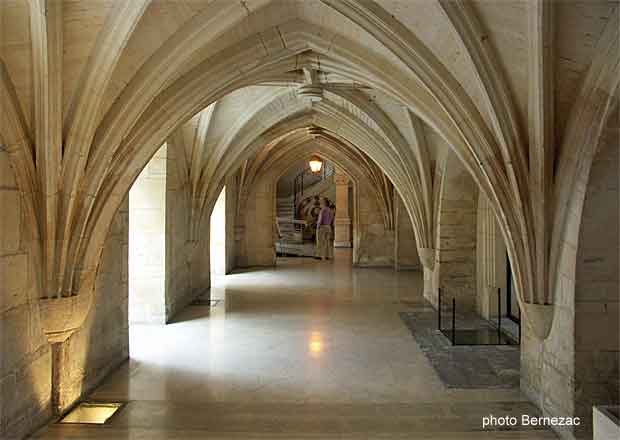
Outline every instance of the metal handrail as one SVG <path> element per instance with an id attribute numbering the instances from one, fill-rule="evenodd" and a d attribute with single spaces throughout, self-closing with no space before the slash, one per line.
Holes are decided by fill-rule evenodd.
<path id="1" fill-rule="evenodd" d="M 306 220 L 301 220 L 282 217 L 276 217 L 276 224 L 278 236 L 281 239 L 283 235 L 281 231 L 280 224 L 288 223 L 294 225 L 295 232 L 301 232 L 307 227 L 308 223 Z"/>
<path id="2" fill-rule="evenodd" d="M 497 288 L 497 328 L 498 344 L 501 344 L 502 333 L 501 310 L 501 288 Z M 453 295 L 452 300 L 452 325 L 450 330 L 451 336 L 451 341 L 453 346 L 456 345 L 456 299 Z M 441 305 L 442 293 L 441 288 L 438 288 L 437 309 L 437 314 L 438 330 L 445 334 L 444 330 L 442 328 L 442 313 Z M 518 344 L 521 345 L 521 335 L 522 331 L 521 322 L 521 312 L 519 308 L 518 338 Z"/>
<path id="3" fill-rule="evenodd" d="M 315 177 L 319 177 L 319 179 L 310 184 L 313 185 L 323 181 L 324 180 L 333 175 L 335 170 L 333 166 L 329 166 L 325 161 L 320 174 L 315 173 L 308 167 L 306 168 L 297 175 L 293 181 L 293 204 L 296 208 L 298 196 L 299 193 L 299 198 L 303 197 L 304 187 L 305 189 L 304 180 L 304 176 L 308 175 Z M 297 215 L 296 211 L 293 215 Z"/>

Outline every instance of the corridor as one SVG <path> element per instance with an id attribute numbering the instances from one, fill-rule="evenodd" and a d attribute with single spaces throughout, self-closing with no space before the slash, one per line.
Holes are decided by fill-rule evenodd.
<path id="1" fill-rule="evenodd" d="M 212 292 L 213 306 L 190 305 L 169 326 L 135 325 L 130 328 L 131 360 L 110 376 L 92 394 L 89 400 L 128 402 L 105 426 L 52 424 L 33 437 L 40 439 L 250 439 L 261 438 L 293 440 L 310 438 L 331 439 L 539 439 L 556 438 L 550 431 L 495 431 L 481 428 L 483 415 L 537 414 L 536 408 L 516 390 L 447 390 L 397 314 L 406 307 L 423 304 L 421 272 L 351 268 L 350 252 L 339 250 L 333 263 L 303 258 L 279 259 L 274 269 L 253 269 L 217 278 Z"/>

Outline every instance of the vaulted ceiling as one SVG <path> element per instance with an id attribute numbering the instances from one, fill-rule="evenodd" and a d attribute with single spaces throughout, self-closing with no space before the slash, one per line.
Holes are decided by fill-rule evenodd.
<path id="1" fill-rule="evenodd" d="M 584 168 L 575 158 L 591 155 L 610 108 L 616 105 L 619 71 L 617 1 L 572 2 L 411 0 L 373 1 L 339 0 L 186 0 L 76 1 L 6 0 L 0 4 L 0 101 L 3 110 L 0 137 L 25 195 L 31 225 L 41 238 L 47 296 L 62 297 L 90 290 L 110 222 L 139 172 L 166 140 L 184 152 L 182 164 L 200 218 L 208 213 L 226 176 L 269 148 L 303 145 L 308 127 L 322 128 L 334 145 L 346 146 L 371 159 L 398 191 L 412 220 L 420 256 L 425 268 L 433 268 L 437 202 L 441 181 L 441 157 L 449 147 L 455 152 L 492 204 L 505 237 L 522 302 L 540 305 L 552 304 L 553 277 L 576 177 Z"/>

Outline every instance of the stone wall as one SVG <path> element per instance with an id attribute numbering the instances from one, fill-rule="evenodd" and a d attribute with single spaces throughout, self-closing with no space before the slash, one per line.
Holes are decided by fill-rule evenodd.
<path id="1" fill-rule="evenodd" d="M 574 432 L 568 428 L 558 428 L 558 432 L 564 439 L 590 438 L 591 403 L 618 402 L 618 241 L 618 129 L 616 125 L 611 129 L 607 126 L 588 178 L 578 182 L 574 203 L 572 204 L 559 262 L 560 269 L 554 295 L 554 321 L 549 336 L 543 342 L 537 339 L 527 324 L 522 327 L 521 364 L 521 390 L 541 408 L 545 414 L 560 416 L 584 416 L 582 429 Z M 609 120 L 618 124 L 617 114 Z M 584 204 L 580 206 L 580 200 L 585 197 Z"/>
<path id="2" fill-rule="evenodd" d="M 226 219 L 226 189 L 224 186 L 218 197 L 211 213 L 210 220 L 210 269 L 211 275 L 221 276 L 226 273 Z"/>
<path id="3" fill-rule="evenodd" d="M 167 194 L 166 187 L 167 183 L 167 150 L 164 145 L 142 171 L 129 192 L 129 221 L 130 227 L 129 254 L 129 293 L 130 312 L 129 317 L 131 323 L 156 323 L 163 324 L 166 319 L 165 293 L 166 289 L 166 224 Z"/>
<path id="4" fill-rule="evenodd" d="M 240 210 L 239 215 L 243 228 L 236 230 L 240 235 L 237 248 L 238 262 L 239 267 L 264 266 L 274 266 L 276 259 L 274 241 L 276 237 L 275 232 L 275 185 L 270 179 L 262 178 L 251 188 L 244 207 Z"/>
<path id="5" fill-rule="evenodd" d="M 526 320 L 522 326 L 521 343 L 521 389 L 546 415 L 557 416 L 572 416 L 574 412 L 573 388 L 574 382 L 574 349 L 573 345 L 574 329 L 574 276 L 575 258 L 574 249 L 565 244 L 560 261 L 562 268 L 561 279 L 555 291 L 555 316 L 549 337 L 543 341 L 538 340 Z M 565 428 L 561 430 L 562 438 L 573 439 L 572 434 Z"/>
<path id="6" fill-rule="evenodd" d="M 456 306 L 459 311 L 475 311 L 477 307 L 476 302 L 476 229 L 478 189 L 472 177 L 453 152 L 448 152 L 444 169 L 439 214 L 437 253 L 437 257 L 433 276 L 437 278 L 433 282 L 435 288 L 441 288 L 442 300 L 446 304 L 456 297 Z"/>
<path id="7" fill-rule="evenodd" d="M 477 234 L 476 255 L 477 259 L 476 268 L 476 304 L 478 314 L 487 319 L 497 317 L 497 290 L 500 289 L 501 307 L 502 315 L 506 315 L 507 307 L 507 275 L 506 248 L 500 228 L 490 203 L 484 193 L 479 192 L 477 207 L 477 217 L 476 222 Z"/>
<path id="8" fill-rule="evenodd" d="M 335 214 L 334 225 L 334 246 L 348 248 L 352 247 L 352 224 L 350 210 L 351 205 L 350 200 L 350 194 L 352 194 L 352 186 L 350 177 L 337 167 L 334 175 L 335 191 L 335 203 L 337 207 Z"/>
<path id="9" fill-rule="evenodd" d="M 7 208 L 0 224 L 0 338 L 0 438 L 22 437 L 47 421 L 52 415 L 53 404 L 62 411 L 69 407 L 81 396 L 89 392 L 111 371 L 128 358 L 128 205 L 126 201 L 114 218 L 103 252 L 102 263 L 98 271 L 92 307 L 82 328 L 53 350 L 42 332 L 37 301 L 41 294 L 37 271 L 39 264 L 33 257 L 31 232 L 27 228 L 21 201 L 5 152 L 0 151 L 0 204 Z M 56 400 L 52 403 L 52 350 L 57 362 L 56 387 Z"/>
<path id="10" fill-rule="evenodd" d="M 128 232 L 129 228 L 128 213 L 128 203 L 125 201 L 113 221 L 103 252 L 102 262 L 97 274 L 96 288 L 92 306 L 83 326 L 59 347 L 54 347 L 54 356 L 59 356 L 58 373 L 55 380 L 58 385 L 58 408 L 60 412 L 67 410 L 77 399 L 88 394 L 92 390 L 112 371 L 129 358 L 128 305 Z"/>
<path id="11" fill-rule="evenodd" d="M 196 242 L 192 244 L 190 255 L 191 275 L 191 281 L 190 290 L 184 291 L 170 292 L 169 298 L 176 298 L 175 307 L 171 309 L 171 316 L 187 306 L 192 300 L 204 293 L 208 292 L 211 286 L 210 263 L 210 220 L 209 215 L 204 214 L 198 228 Z M 172 236 L 173 241 L 175 236 Z"/>
<path id="12" fill-rule="evenodd" d="M 0 151 L 0 204 L 10 208 L 2 218 L 0 228 L 0 348 L 2 352 L 0 367 L 0 437 L 14 436 L 20 437 L 46 422 L 51 416 L 54 404 L 60 412 L 66 410 L 78 399 L 89 392 L 109 373 L 129 357 L 128 341 L 129 227 L 129 199 L 125 202 L 113 221 L 103 252 L 102 263 L 98 271 L 93 304 L 82 328 L 76 332 L 65 342 L 52 349 L 41 329 L 37 300 L 40 296 L 37 266 L 31 251 L 32 241 L 25 219 L 19 192 L 5 151 Z M 147 185 L 150 206 L 138 205 L 140 214 L 132 219 L 149 243 L 149 248 L 141 241 L 140 254 L 153 268 L 152 274 L 163 282 L 163 262 L 187 261 L 188 255 L 197 263 L 191 272 L 181 263 L 166 269 L 169 292 L 167 314 L 161 309 L 159 316 L 170 316 L 183 306 L 183 296 L 177 294 L 207 289 L 209 285 L 208 237 L 199 251 L 183 252 L 184 240 L 174 240 L 189 231 L 183 216 L 187 215 L 182 206 L 183 198 L 179 197 L 180 188 L 175 187 L 174 172 L 168 181 L 169 201 L 174 200 L 176 204 L 166 203 L 166 169 L 175 171 L 175 167 L 166 167 L 166 152 L 164 148 L 149 164 L 137 183 Z M 144 287 L 143 292 L 152 294 L 155 287 L 162 287 L 157 298 L 163 308 L 164 286 L 159 284 Z M 52 357 L 57 364 L 54 393 L 55 399 L 52 403 Z M 165 246 L 163 231 L 164 222 L 168 225 L 167 235 L 171 245 Z M 159 224 L 159 231 L 151 231 L 145 224 Z M 208 236 L 208 227 L 203 227 L 201 236 Z M 160 254 L 166 250 L 172 254 L 168 259 Z M 145 274 L 144 269 L 133 272 L 139 277 Z M 166 212 L 161 209 L 166 204 L 169 217 L 166 222 Z M 154 252 L 151 246 L 156 246 L 161 252 Z M 190 280 L 192 289 L 184 288 Z M 149 220 L 147 214 L 157 217 Z M 132 263 L 139 264 L 140 257 Z"/>
<path id="13" fill-rule="evenodd" d="M 177 155 L 183 153 L 175 150 L 176 145 L 170 144 L 167 150 L 165 219 L 165 273 L 165 297 L 165 322 L 170 322 L 173 316 L 183 309 L 197 296 L 209 287 L 209 278 L 204 282 L 198 281 L 202 275 L 193 264 L 204 264 L 204 260 L 199 262 L 201 251 L 195 247 L 198 243 L 194 240 L 202 239 L 208 250 L 208 237 L 192 238 L 190 224 L 190 204 L 188 184 L 186 179 L 179 175 L 179 167 Z M 208 260 L 204 270 L 209 273 Z M 200 277 L 194 280 L 194 275 Z"/>
<path id="14" fill-rule="evenodd" d="M 384 223 L 383 217 L 371 188 L 368 183 L 358 181 L 354 190 L 354 195 L 353 232 L 353 246 L 355 251 L 353 261 L 353 265 L 364 267 L 394 267 L 394 230 L 387 229 Z"/>
<path id="15" fill-rule="evenodd" d="M 395 215 L 395 238 L 394 242 L 395 246 L 394 250 L 395 270 L 421 270 L 421 265 L 417 249 L 415 236 L 409 215 L 400 196 L 396 191 L 394 197 Z"/>
<path id="16" fill-rule="evenodd" d="M 198 237 L 191 237 L 189 189 L 187 181 L 179 173 L 178 154 L 173 145 L 164 145 L 148 163 L 130 190 L 130 292 L 130 322 L 135 323 L 146 323 L 163 324 L 168 322 L 197 296 L 210 287 L 209 264 L 209 238 L 208 215 Z"/>
<path id="17" fill-rule="evenodd" d="M 32 251 L 33 239 L 25 218 L 24 205 L 10 165 L 7 152 L 0 148 L 0 206 L 4 207 L 0 220 L 0 425 L 0 438 L 6 438 L 10 433 L 20 436 L 46 421 L 51 415 L 51 349 L 41 329 L 37 301 L 40 295 L 37 267 Z"/>
<path id="18" fill-rule="evenodd" d="M 238 190 L 238 184 L 236 178 L 233 176 L 226 180 L 226 197 L 225 201 L 226 221 L 225 253 L 226 255 L 226 273 L 230 273 L 235 268 L 236 262 L 236 247 L 235 235 Z"/>
<path id="19" fill-rule="evenodd" d="M 620 373 L 620 350 L 619 294 L 620 290 L 619 273 L 620 238 L 619 233 L 620 220 L 619 215 L 619 146 L 618 132 L 607 131 L 593 164 L 586 192 L 578 243 L 575 288 L 575 340 L 574 344 L 575 362 L 575 413 L 589 422 L 593 405 L 618 404 L 620 389 L 619 377 Z M 585 438 L 590 435 L 590 426 L 585 424 L 583 433 L 577 433 Z"/>

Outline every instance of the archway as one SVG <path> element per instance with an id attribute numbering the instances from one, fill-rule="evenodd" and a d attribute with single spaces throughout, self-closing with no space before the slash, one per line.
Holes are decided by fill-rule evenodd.
<path id="1" fill-rule="evenodd" d="M 306 163 L 315 153 L 333 163 L 338 170 L 342 170 L 351 180 L 353 187 L 353 228 L 355 239 L 353 243 L 353 264 L 374 266 L 379 265 L 392 267 L 394 263 L 394 201 L 396 196 L 392 184 L 374 162 L 352 144 L 333 132 L 325 131 L 318 137 L 309 137 L 305 129 L 296 128 L 283 137 L 278 136 L 239 171 L 243 176 L 243 187 L 239 201 L 239 212 L 245 213 L 239 224 L 245 224 L 245 238 L 241 242 L 240 252 L 241 258 L 247 265 L 272 265 L 275 257 L 273 247 L 274 229 L 265 226 L 274 224 L 274 216 L 277 211 L 276 190 L 278 181 L 294 163 L 300 160 Z M 258 253 L 263 257 L 253 261 L 247 251 L 250 247 L 263 249 Z"/>
<path id="2" fill-rule="evenodd" d="M 439 180 L 433 146 L 424 139 L 432 131 L 444 140 L 462 161 L 495 214 L 514 270 L 515 284 L 530 325 L 528 362 L 534 353 L 544 353 L 532 362 L 538 378 L 524 377 L 524 382 L 540 389 L 545 375 L 570 377 L 569 369 L 559 371 L 547 352 L 566 345 L 561 340 L 566 320 L 566 287 L 573 284 L 574 230 L 582 210 L 573 203 L 574 192 L 582 195 L 601 127 L 618 86 L 618 10 L 607 4 L 589 33 L 597 43 L 589 44 L 566 99 L 565 85 L 555 88 L 553 69 L 554 10 L 545 3 L 529 3 L 507 27 L 525 36 L 516 43 L 530 66 L 528 76 L 506 70 L 504 44 L 491 24 L 495 15 L 482 4 L 432 2 L 418 14 L 392 3 L 323 1 L 296 7 L 274 1 L 205 3 L 187 14 L 166 14 L 166 25 L 162 27 L 160 3 L 136 0 L 108 11 L 103 3 L 91 6 L 102 22 L 84 23 L 62 3 L 7 3 L 21 42 L 3 45 L 0 63 L 0 98 L 5 117 L 1 129 L 2 150 L 12 167 L 20 194 L 16 199 L 11 177 L 7 199 L 16 209 L 7 222 L 13 234 L 29 230 L 19 258 L 6 258 L 27 268 L 36 310 L 30 321 L 41 327 L 54 347 L 54 371 L 63 371 L 63 346 L 79 346 L 85 321 L 101 330 L 105 325 L 90 319 L 108 290 L 108 268 L 123 260 L 113 258 L 126 218 L 126 199 L 129 188 L 162 144 L 174 138 L 177 127 L 199 114 L 198 141 L 214 119 L 216 141 L 203 150 L 191 148 L 179 178 L 191 177 L 185 207 L 190 213 L 188 222 L 174 223 L 186 238 L 166 261 L 180 269 L 179 284 L 197 274 L 191 293 L 210 282 L 204 272 L 196 274 L 189 260 L 208 263 L 209 255 L 194 255 L 201 238 L 208 240 L 208 218 L 226 179 L 265 142 L 315 123 L 362 149 L 388 178 L 378 203 L 403 207 L 412 225 L 420 259 L 429 272 L 434 270 Z M 229 124 L 217 120 L 223 101 L 250 85 L 262 88 L 299 89 L 303 94 L 321 89 L 325 102 L 289 104 L 266 93 L 259 99 L 239 100 L 242 115 Z M 83 49 L 63 58 L 72 48 L 63 46 L 74 36 L 63 27 L 73 23 L 85 30 Z M 569 118 L 555 123 L 552 109 L 573 102 L 574 89 L 579 91 Z M 561 2 L 558 21 L 573 9 L 572 2 Z M 403 203 L 386 196 L 395 189 Z M 435 39 L 438 31 L 451 38 Z M 278 114 L 269 120 L 259 114 Z"/>
<path id="3" fill-rule="evenodd" d="M 316 224 L 320 210 L 320 200 L 324 199 L 327 205 L 337 212 L 341 209 L 342 200 L 337 205 L 336 194 L 336 177 L 343 172 L 337 170 L 334 164 L 317 156 L 312 156 L 313 160 L 318 158 L 321 162 L 321 168 L 317 171 L 313 171 L 304 159 L 292 164 L 276 182 L 276 231 L 275 244 L 277 257 L 315 257 L 316 253 L 317 228 Z M 333 232 L 335 236 L 335 224 L 332 224 Z"/>

